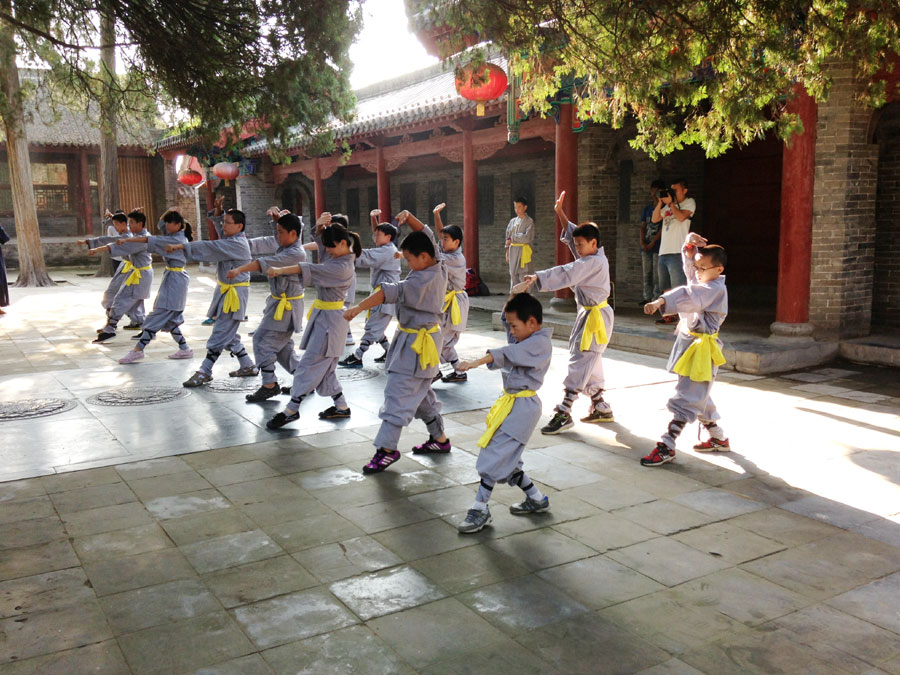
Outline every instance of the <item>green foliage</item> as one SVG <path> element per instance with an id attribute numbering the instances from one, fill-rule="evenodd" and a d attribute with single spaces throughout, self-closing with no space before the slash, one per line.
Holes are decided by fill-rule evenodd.
<path id="1" fill-rule="evenodd" d="M 830 84 L 828 62 L 853 61 L 862 81 L 861 96 L 869 105 L 882 105 L 885 99 L 884 84 L 870 79 L 900 47 L 900 4 L 895 0 L 867 0 L 864 4 L 848 0 L 500 0 L 406 0 L 414 26 L 440 34 L 445 58 L 459 53 L 472 35 L 488 41 L 510 55 L 510 73 L 522 75 L 522 107 L 546 115 L 560 90 L 575 103 L 577 117 L 619 126 L 633 118 L 637 132 L 631 144 L 655 157 L 696 143 L 712 158 L 735 145 L 744 145 L 771 131 L 786 139 L 801 128 L 795 116 L 786 112 L 786 102 L 799 82 L 818 100 L 826 98 Z"/>

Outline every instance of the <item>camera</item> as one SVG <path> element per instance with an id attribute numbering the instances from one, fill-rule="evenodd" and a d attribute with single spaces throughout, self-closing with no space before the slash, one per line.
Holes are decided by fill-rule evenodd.
<path id="1" fill-rule="evenodd" d="M 670 189 L 667 189 L 658 191 L 658 197 L 661 199 L 668 197 L 675 199 L 675 195 L 674 190 Z"/>

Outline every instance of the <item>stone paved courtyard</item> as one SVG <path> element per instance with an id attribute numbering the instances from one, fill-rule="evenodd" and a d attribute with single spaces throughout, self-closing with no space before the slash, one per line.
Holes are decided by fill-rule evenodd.
<path id="1" fill-rule="evenodd" d="M 128 332 L 106 345 L 91 345 L 104 281 L 61 270 L 52 276 L 67 282 L 54 289 L 12 289 L 14 305 L 0 324 L 0 403 L 43 397 L 69 401 L 73 408 L 57 415 L 0 423 L 0 655 L 0 673 L 711 673 L 900 673 L 900 379 L 897 371 L 845 363 L 767 378 L 724 371 L 714 391 L 734 452 L 709 457 L 692 452 L 697 425 L 685 429 L 675 463 L 650 469 L 637 464 L 669 420 L 664 406 L 674 384 L 661 358 L 609 350 L 604 361 L 617 423 L 601 427 L 582 425 L 560 436 L 534 436 L 525 457 L 526 469 L 552 501 L 550 513 L 516 518 L 506 509 L 521 493 L 502 485 L 493 493 L 493 524 L 477 535 L 458 535 L 455 525 L 471 504 L 478 479 L 473 467 L 486 409 L 500 391 L 500 375 L 480 369 L 463 385 L 437 384 L 454 450 L 447 456 L 415 457 L 407 450 L 427 436 L 418 422 L 403 433 L 404 459 L 379 476 L 364 477 L 359 469 L 372 452 L 384 377 L 367 354 L 365 375 L 348 375 L 344 386 L 354 417 L 336 424 L 317 420 L 324 399 L 304 401 L 298 428 L 271 433 L 263 425 L 285 399 L 247 406 L 242 391 L 198 391 L 164 402 L 164 391 L 176 390 L 198 362 L 167 362 L 172 345 L 167 335 L 152 343 L 143 362 L 127 367 L 115 363 L 132 345 Z M 194 270 L 184 333 L 200 358 L 209 329 L 200 325 L 213 287 L 212 279 Z M 471 356 L 502 340 L 485 313 L 474 313 L 460 351 Z M 559 394 L 565 365 L 565 342 L 555 341 L 557 358 L 541 392 L 547 417 Z M 163 391 L 146 406 L 104 406 L 96 396 L 135 389 Z M 267 288 L 253 284 L 251 331 Z M 233 362 L 225 356 L 216 367 L 216 383 L 226 383 Z"/>

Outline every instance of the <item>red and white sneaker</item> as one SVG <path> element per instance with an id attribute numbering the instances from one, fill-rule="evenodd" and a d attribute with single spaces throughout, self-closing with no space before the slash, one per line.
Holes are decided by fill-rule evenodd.
<path id="1" fill-rule="evenodd" d="M 693 449 L 700 452 L 730 452 L 730 445 L 728 439 L 720 440 L 710 437 L 707 441 L 701 442 L 693 446 Z"/>
<path id="2" fill-rule="evenodd" d="M 640 463 L 644 466 L 658 466 L 675 460 L 675 451 L 670 449 L 662 443 L 658 442 L 654 450 L 648 455 L 641 458 Z"/>

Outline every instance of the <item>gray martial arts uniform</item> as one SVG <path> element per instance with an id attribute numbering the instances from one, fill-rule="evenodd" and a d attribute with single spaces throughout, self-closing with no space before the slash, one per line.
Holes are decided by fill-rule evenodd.
<path id="1" fill-rule="evenodd" d="M 126 254 L 132 254 L 142 251 L 163 256 L 165 268 L 152 311 L 146 318 L 143 324 L 143 329 L 138 346 L 143 350 L 159 331 L 169 331 L 181 350 L 187 350 L 187 344 L 178 327 L 183 323 L 183 312 L 185 308 L 190 277 L 184 269 L 186 262 L 186 254 L 184 250 L 179 250 L 169 253 L 165 251 L 166 245 L 187 243 L 182 230 L 173 235 L 149 236 L 146 243 L 127 242 L 117 245 L 116 249 Z M 160 224 L 161 231 L 165 231 L 165 224 Z"/>
<path id="2" fill-rule="evenodd" d="M 588 315 L 584 307 L 599 305 L 608 298 L 610 291 L 609 263 L 601 246 L 594 255 L 579 257 L 576 251 L 572 232 L 578 227 L 570 221 L 559 239 L 567 244 L 576 258 L 573 262 L 537 272 L 537 290 L 552 291 L 567 287 L 573 288 L 578 306 L 578 311 L 569 341 L 570 358 L 566 377 L 563 383 L 565 392 L 563 402 L 556 407 L 556 411 L 569 413 L 578 393 L 583 392 L 592 398 L 592 410 L 611 411 L 610 407 L 602 398 L 605 382 L 603 371 L 602 355 L 608 344 L 598 344 L 592 339 L 590 349 L 582 351 L 580 346 Z M 612 335 L 614 319 L 613 308 L 605 307 L 600 310 L 608 339 Z"/>
<path id="3" fill-rule="evenodd" d="M 516 217 L 510 220 L 506 232 L 506 238 L 512 244 L 526 244 L 531 245 L 534 239 L 535 224 L 530 216 L 526 215 L 522 219 Z M 533 273 L 533 262 L 529 262 L 523 267 L 521 262 L 523 247 L 509 245 L 509 258 L 510 288 L 524 280 L 524 276 Z"/>
<path id="4" fill-rule="evenodd" d="M 240 305 L 237 309 L 226 313 L 223 308 L 230 285 L 249 282 L 250 278 L 249 272 L 242 273 L 232 280 L 227 279 L 227 271 L 243 266 L 251 260 L 250 250 L 246 236 L 241 232 L 230 237 L 225 237 L 222 227 L 224 216 L 212 216 L 212 222 L 223 238 L 212 241 L 195 241 L 186 243 L 186 252 L 189 259 L 196 262 L 215 262 L 217 266 L 217 280 L 220 285 L 210 310 L 216 319 L 212 332 L 207 342 L 207 354 L 199 369 L 204 374 L 211 375 L 213 366 L 223 350 L 228 349 L 233 356 L 237 357 L 241 368 L 250 367 L 254 365 L 243 345 L 238 331 L 241 321 L 245 319 L 249 297 L 249 286 L 237 286 L 233 289 L 237 294 Z"/>
<path id="5" fill-rule="evenodd" d="M 687 278 L 687 284 L 668 291 L 661 296 L 665 301 L 662 314 L 679 314 L 680 319 L 676 332 L 676 337 L 667 365 L 668 372 L 674 372 L 674 366 L 695 339 L 689 332 L 709 334 L 717 334 L 728 313 L 728 300 L 724 274 L 708 284 L 701 283 L 693 266 L 693 255 L 695 248 L 682 251 L 684 271 Z M 669 449 L 674 449 L 676 439 L 685 425 L 697 419 L 706 426 L 712 437 L 723 441 L 726 437 L 723 430 L 715 422 L 720 418 L 710 394 L 719 367 L 712 365 L 712 380 L 705 382 L 692 381 L 689 377 L 680 375 L 676 387 L 676 394 L 667 402 L 667 407 L 673 414 L 673 419 L 661 440 Z M 721 348 L 721 340 L 717 340 Z"/>
<path id="6" fill-rule="evenodd" d="M 385 391 L 384 403 L 379 413 L 382 424 L 374 440 L 375 447 L 391 451 L 397 450 L 402 429 L 415 418 L 423 420 L 431 437 L 436 438 L 443 434 L 443 421 L 440 414 L 441 406 L 431 388 L 432 380 L 438 372 L 438 364 L 421 369 L 419 355 L 411 348 L 418 334 L 404 332 L 400 327 L 412 330 L 438 328 L 431 336 L 439 354 L 442 344 L 440 322 L 448 275 L 444 265 L 436 264 L 420 271 L 412 270 L 402 282 L 382 284 L 386 302 L 396 304 L 399 325 L 388 350 L 385 369 L 388 375 Z"/>
<path id="7" fill-rule="evenodd" d="M 313 307 L 300 344 L 304 352 L 295 370 L 291 393 L 290 409 L 297 410 L 301 401 L 314 391 L 321 396 L 330 396 L 334 401 L 334 407 L 341 409 L 348 407 L 335 372 L 338 360 L 343 353 L 349 322 L 344 318 L 343 303 L 340 309 L 328 310 Z M 321 238 L 317 238 L 320 263 L 299 262 L 303 286 L 316 286 L 318 300 L 325 302 L 344 302 L 355 274 L 354 257 L 352 253 L 336 258 L 326 254 Z"/>
<path id="8" fill-rule="evenodd" d="M 438 260 L 446 267 L 448 281 L 447 286 L 447 293 L 454 290 L 460 313 L 460 323 L 454 324 L 452 320 L 450 306 L 441 316 L 441 333 L 443 341 L 440 353 L 441 363 L 448 363 L 455 368 L 459 360 L 455 347 L 466 326 L 469 308 L 469 299 L 465 290 L 466 276 L 466 261 L 463 253 L 462 246 L 451 252 L 445 252 L 430 228 L 426 226 L 425 230 L 434 242 Z"/>
<path id="9" fill-rule="evenodd" d="M 115 255 L 115 247 L 114 245 L 111 254 L 111 258 L 117 265 L 116 270 L 105 291 L 101 301 L 101 305 L 105 310 L 109 310 L 116 295 L 123 285 L 127 275 L 123 275 L 122 271 L 125 267 L 125 263 L 122 255 Z M 114 239 L 125 238 L 133 236 L 128 229 L 120 235 L 112 224 L 112 219 L 105 219 L 102 224 L 107 226 L 107 237 Z M 143 319 L 142 313 L 139 318 Z M 136 320 L 131 315 L 132 320 Z M 136 321 L 136 323 L 141 323 L 141 321 Z"/>
<path id="10" fill-rule="evenodd" d="M 510 478 L 523 469 L 522 455 L 526 445 L 538 422 L 542 411 L 541 400 L 536 396 L 515 399 L 509 414 L 494 434 L 487 446 L 481 450 L 476 463 L 476 469 L 483 480 L 491 484 L 508 482 Z M 551 363 L 552 347 L 552 328 L 542 328 L 521 342 L 516 342 L 509 336 L 510 345 L 499 348 L 486 350 L 493 356 L 493 362 L 487 365 L 490 370 L 501 369 L 504 393 L 512 394 L 527 390 L 539 391 Z"/>
<path id="11" fill-rule="evenodd" d="M 392 242 L 377 247 L 364 249 L 360 257 L 356 259 L 355 264 L 357 268 L 370 268 L 372 290 L 384 283 L 398 283 L 400 275 L 400 260 L 395 257 L 398 250 Z M 389 344 L 385 332 L 392 318 L 397 312 L 392 304 L 383 304 L 370 310 L 366 318 L 364 332 L 354 356 L 361 360 L 364 354 L 372 344 L 379 343 L 387 351 Z"/>
<path id="12" fill-rule="evenodd" d="M 120 288 L 107 312 L 108 320 L 103 332 L 115 334 L 117 325 L 122 316 L 127 314 L 137 323 L 143 323 L 145 315 L 143 305 L 144 300 L 149 299 L 153 280 L 152 255 L 146 250 L 141 250 L 129 255 L 124 256 L 140 274 L 140 281 L 136 284 L 126 285 L 131 275 L 131 271 L 122 275 L 124 279 Z M 102 237 L 89 239 L 88 243 L 91 248 L 107 245 L 115 246 L 116 241 L 134 236 L 149 236 L 149 232 L 143 228 L 139 234 L 115 237 Z"/>
<path id="13" fill-rule="evenodd" d="M 262 320 L 253 337 L 254 356 L 256 365 L 260 370 L 263 384 L 277 384 L 275 373 L 276 361 L 292 375 L 300 362 L 294 350 L 293 335 L 301 331 L 304 311 L 304 289 L 298 274 L 288 274 L 269 278 L 270 294 L 267 299 Z M 306 254 L 299 240 L 288 247 L 280 246 L 275 236 L 249 239 L 250 253 L 257 257 L 261 272 L 265 274 L 269 267 L 291 266 L 306 261 Z M 276 311 L 282 302 L 282 296 L 290 303 L 290 307 L 285 306 L 281 320 L 275 320 Z"/>

